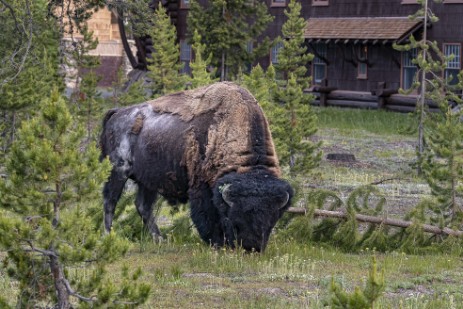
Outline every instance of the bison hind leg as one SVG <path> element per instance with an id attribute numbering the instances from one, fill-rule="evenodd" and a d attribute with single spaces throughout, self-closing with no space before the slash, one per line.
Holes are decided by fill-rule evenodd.
<path id="1" fill-rule="evenodd" d="M 120 198 L 127 180 L 127 177 L 113 169 L 109 178 L 107 182 L 105 183 L 103 191 L 104 201 L 104 220 L 105 232 L 109 233 L 110 232 L 115 211 L 116 205 Z"/>
<path id="2" fill-rule="evenodd" d="M 137 210 L 143 221 L 145 227 L 149 232 L 152 236 L 155 241 L 161 241 L 162 237 L 159 229 L 156 223 L 156 219 L 153 213 L 153 206 L 157 198 L 157 192 L 152 190 L 147 189 L 146 187 L 141 184 L 138 184 L 138 190 L 135 203 Z"/>

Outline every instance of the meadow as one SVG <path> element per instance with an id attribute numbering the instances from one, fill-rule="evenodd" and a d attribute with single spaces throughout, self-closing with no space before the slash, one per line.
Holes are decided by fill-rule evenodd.
<path id="1" fill-rule="evenodd" d="M 150 299 L 141 308 L 328 308 L 332 297 L 330 287 L 333 281 L 341 284 L 346 291 L 352 292 L 355 288 L 364 286 L 374 256 L 380 271 L 384 273 L 385 291 L 375 303 L 373 308 L 463 308 L 463 262 L 459 254 L 442 252 L 414 255 L 400 251 L 378 252 L 373 248 L 366 248 L 354 253 L 330 245 L 296 239 L 278 229 L 273 234 L 264 253 L 245 253 L 241 250 L 213 249 L 202 242 L 189 222 L 185 219 L 188 214 L 186 207 L 174 213 L 167 207 L 163 207 L 159 214 L 159 223 L 166 236 L 162 243 L 154 243 L 142 234 L 136 236 L 129 252 L 124 259 L 112 264 L 107 274 L 111 282 L 120 280 L 120 270 L 124 264 L 131 268 L 141 267 L 143 274 L 140 280 L 149 283 L 152 287 Z M 346 197 L 356 186 L 375 183 L 387 196 L 386 211 L 389 216 L 401 217 L 423 197 L 430 193 L 426 185 L 415 173 L 412 164 L 415 159 L 415 135 L 406 129 L 413 126 L 413 119 L 404 114 L 373 111 L 326 108 L 316 109 L 319 119 L 319 130 L 315 138 L 322 141 L 324 154 L 321 164 L 312 174 L 303 177 L 300 195 L 303 197 L 297 206 L 305 206 L 304 195 L 310 190 L 319 188 L 332 190 L 342 197 Z M 0 293 L 11 296 L 12 303 L 18 287 L 0 270 Z M 326 159 L 326 153 L 350 153 L 355 155 L 356 162 L 333 162 Z M 126 234 L 130 227 L 116 222 L 115 229 Z M 126 213 L 135 213 L 134 206 L 129 204 L 126 208 Z M 83 267 L 74 271 L 84 274 L 91 271 Z"/>

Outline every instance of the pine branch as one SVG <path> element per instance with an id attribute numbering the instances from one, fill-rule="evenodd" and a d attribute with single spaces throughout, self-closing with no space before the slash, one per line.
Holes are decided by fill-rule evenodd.
<path id="1" fill-rule="evenodd" d="M 69 294 L 70 295 L 75 297 L 79 299 L 80 300 L 87 302 L 94 302 L 96 298 L 95 296 L 89 297 L 91 298 L 83 296 L 74 291 L 70 285 L 69 281 L 67 279 L 63 279 L 63 281 L 67 290 Z"/>
<path id="2" fill-rule="evenodd" d="M 26 241 L 30 247 L 30 249 L 24 248 L 23 250 L 26 252 L 37 252 L 49 257 L 53 257 L 58 258 L 59 256 L 56 252 L 49 250 L 37 248 L 36 249 L 30 240 L 26 240 Z"/>

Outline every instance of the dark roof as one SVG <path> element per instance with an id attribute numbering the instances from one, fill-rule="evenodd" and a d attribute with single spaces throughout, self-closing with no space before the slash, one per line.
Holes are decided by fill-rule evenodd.
<path id="1" fill-rule="evenodd" d="M 327 40 L 340 40 L 344 41 L 348 40 L 377 41 L 390 42 L 388 41 L 399 42 L 408 38 L 408 36 L 422 26 L 422 22 L 408 19 L 408 17 L 380 17 L 376 18 L 312 18 L 308 19 L 304 37 L 310 40 L 316 40 L 320 39 Z"/>

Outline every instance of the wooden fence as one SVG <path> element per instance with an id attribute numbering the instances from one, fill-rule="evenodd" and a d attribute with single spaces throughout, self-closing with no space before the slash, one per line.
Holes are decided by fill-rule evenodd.
<path id="1" fill-rule="evenodd" d="M 370 92 L 365 92 L 342 90 L 338 90 L 333 87 L 329 87 L 325 85 L 313 87 L 311 91 L 305 91 L 314 95 L 315 99 L 312 103 L 313 105 L 322 106 L 328 106 L 345 107 L 371 109 L 381 109 L 399 112 L 411 112 L 415 111 L 417 101 L 420 97 L 417 95 L 403 95 L 398 93 L 398 89 L 391 89 L 385 88 L 385 83 L 378 83 L 378 88 Z M 427 99 L 425 103 L 427 105 L 430 111 L 437 111 L 438 107 L 437 104 Z"/>

